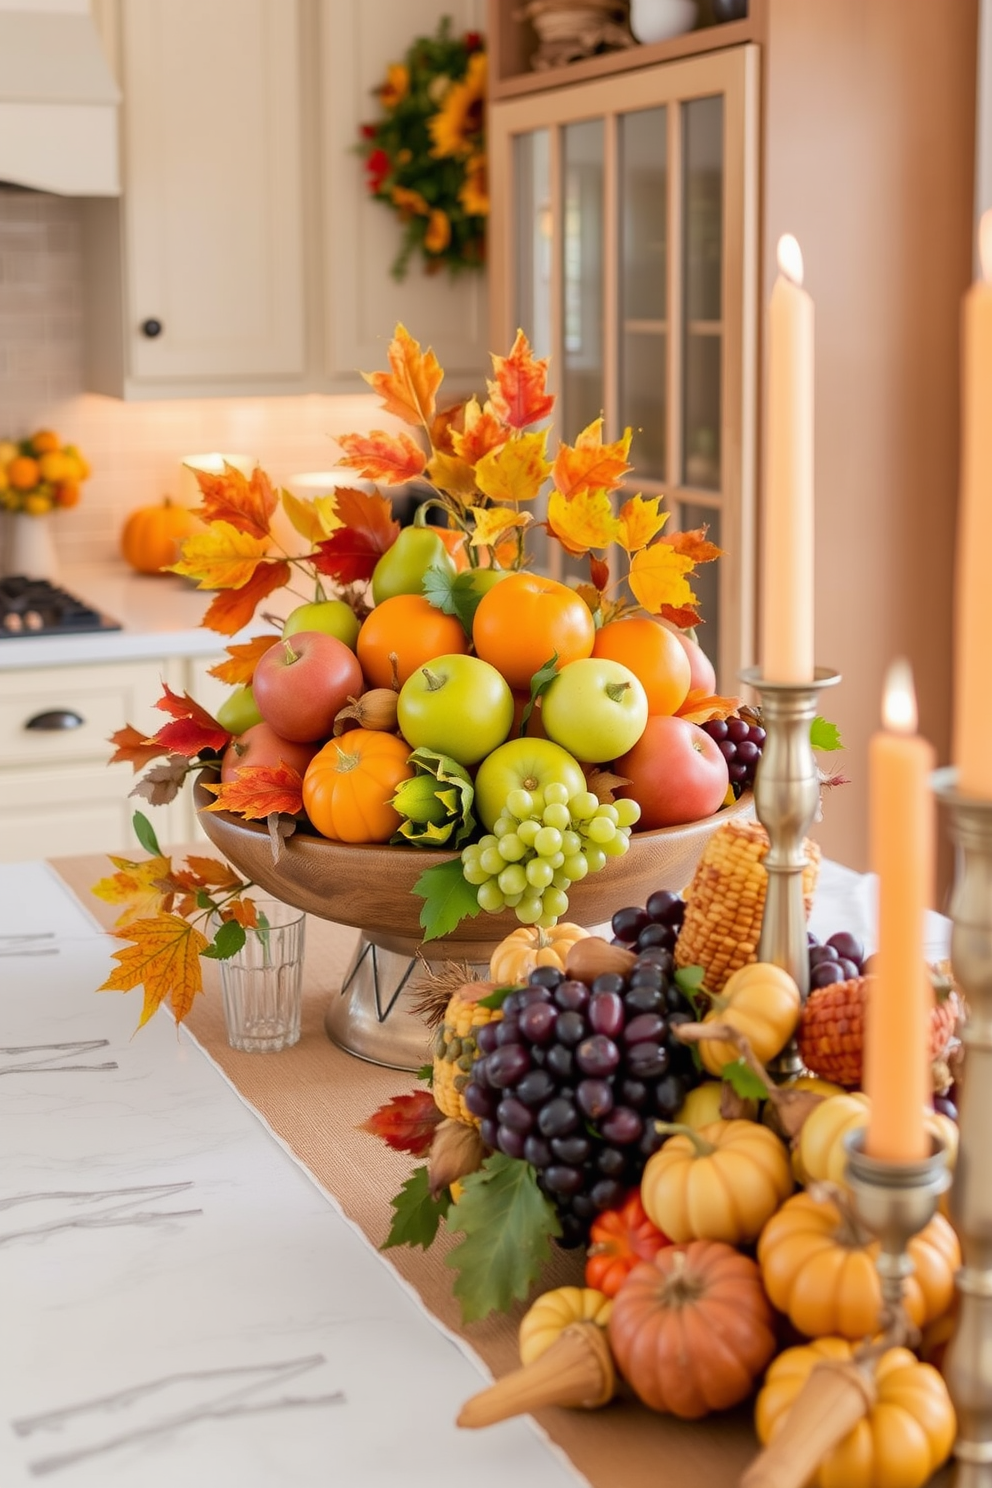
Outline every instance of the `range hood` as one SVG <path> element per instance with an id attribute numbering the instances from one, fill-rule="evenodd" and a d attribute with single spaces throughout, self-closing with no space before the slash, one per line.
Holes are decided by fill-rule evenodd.
<path id="1" fill-rule="evenodd" d="M 117 112 L 120 92 L 108 66 L 87 0 L 0 0 L 0 182 L 71 196 L 115 196 L 120 194 Z"/>

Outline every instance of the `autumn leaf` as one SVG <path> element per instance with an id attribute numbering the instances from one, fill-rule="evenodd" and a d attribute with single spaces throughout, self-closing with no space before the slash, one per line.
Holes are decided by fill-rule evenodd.
<path id="1" fill-rule="evenodd" d="M 381 1138 L 394 1150 L 408 1153 L 415 1157 L 424 1157 L 429 1153 L 435 1130 L 443 1118 L 430 1091 L 417 1091 L 411 1094 L 395 1096 L 377 1109 L 369 1119 L 358 1128 Z"/>
<path id="2" fill-rule="evenodd" d="M 270 540 L 240 530 L 227 521 L 214 521 L 203 533 L 197 533 L 186 539 L 181 560 L 163 569 L 196 580 L 200 589 L 238 589 L 247 584 L 268 552 Z"/>
<path id="3" fill-rule="evenodd" d="M 156 806 L 168 804 L 175 799 L 185 782 L 189 769 L 188 760 L 183 754 L 171 754 L 165 762 L 151 768 L 128 794 L 145 799 L 152 805 Z"/>
<path id="4" fill-rule="evenodd" d="M 185 860 L 186 866 L 185 870 L 178 870 L 173 875 L 176 882 L 191 891 L 195 888 L 211 888 L 227 892 L 244 886 L 244 882 L 236 872 L 227 864 L 218 859 L 191 854 Z"/>
<path id="5" fill-rule="evenodd" d="M 112 764 L 120 762 L 131 763 L 135 774 L 152 759 L 160 758 L 166 751 L 161 745 L 130 725 L 127 725 L 110 736 L 108 742 L 114 745 L 115 749 L 107 763 Z"/>
<path id="6" fill-rule="evenodd" d="M 647 548 L 635 553 L 631 560 L 629 579 L 630 588 L 643 608 L 651 614 L 658 614 L 663 605 L 681 606 L 694 603 L 696 598 L 686 578 L 694 566 L 692 559 L 680 554 L 662 539 Z"/>
<path id="7" fill-rule="evenodd" d="M 390 501 L 377 493 L 369 494 L 350 488 L 343 488 L 336 493 L 336 511 L 344 525 L 319 545 L 312 561 L 318 572 L 332 576 L 343 584 L 369 579 L 379 558 L 395 541 L 400 531 L 400 525 L 393 517 Z"/>
<path id="8" fill-rule="evenodd" d="M 498 419 L 517 430 L 539 422 L 549 416 L 554 404 L 554 397 L 546 391 L 548 359 L 534 359 L 527 337 L 519 329 L 508 357 L 492 356 L 495 380 L 487 383 L 492 411 Z"/>
<path id="9" fill-rule="evenodd" d="M 670 545 L 679 553 L 692 559 L 693 565 L 713 561 L 722 556 L 723 550 L 718 547 L 706 538 L 707 527 L 677 532 L 665 536 L 660 540 Z"/>
<path id="10" fill-rule="evenodd" d="M 341 525 L 340 518 L 336 514 L 333 496 L 326 496 L 303 500 L 284 488 L 280 492 L 283 509 L 293 528 L 313 546 Z"/>
<path id="11" fill-rule="evenodd" d="M 461 430 L 452 429 L 450 435 L 453 452 L 466 463 L 474 466 L 482 457 L 506 443 L 508 438 L 508 429 L 496 416 L 489 401 L 482 407 L 476 398 L 472 397 L 464 404 L 463 426 Z"/>
<path id="12" fill-rule="evenodd" d="M 620 440 L 605 446 L 602 442 L 602 418 L 598 418 L 588 425 L 579 435 L 574 446 L 561 444 L 554 462 L 552 476 L 556 490 L 570 500 L 585 492 L 616 489 L 621 483 L 624 475 L 632 468 L 627 462 L 632 433 L 628 427 Z"/>
<path id="13" fill-rule="evenodd" d="M 249 899 L 235 898 L 227 904 L 222 912 L 222 917 L 225 921 L 229 919 L 234 921 L 245 929 L 252 929 L 257 928 L 259 923 L 257 906 L 253 900 Z"/>
<path id="14" fill-rule="evenodd" d="M 677 715 L 697 724 L 701 724 L 712 719 L 723 719 L 735 713 L 740 705 L 740 699 L 736 697 L 727 697 L 706 693 L 704 689 L 691 689 L 677 711 Z"/>
<path id="15" fill-rule="evenodd" d="M 272 593 L 284 587 L 290 579 L 290 565 L 282 559 L 259 564 L 250 579 L 239 589 L 222 591 L 212 601 L 201 623 L 204 627 L 226 635 L 235 635 L 252 620 L 259 604 Z"/>
<path id="16" fill-rule="evenodd" d="M 587 789 L 595 795 L 601 804 L 612 804 L 615 799 L 615 791 L 632 784 L 630 779 L 614 773 L 606 768 L 594 766 L 587 770 Z"/>
<path id="17" fill-rule="evenodd" d="M 616 538 L 617 524 L 609 494 L 605 490 L 584 491 L 572 499 L 567 499 L 556 489 L 551 494 L 548 504 L 548 526 L 568 552 L 578 556 L 592 548 L 606 548 Z"/>
<path id="18" fill-rule="evenodd" d="M 224 522 L 244 534 L 271 542 L 270 520 L 276 508 L 277 498 L 266 473 L 257 466 L 249 479 L 239 470 L 225 461 L 223 475 L 218 475 L 193 469 L 204 502 L 196 513 L 205 523 Z M 188 538 L 183 548 L 184 559 L 187 551 Z"/>
<path id="19" fill-rule="evenodd" d="M 670 513 L 659 511 L 659 503 L 663 498 L 659 496 L 647 500 L 638 495 L 623 503 L 618 514 L 617 542 L 630 554 L 648 546 L 661 531 L 668 520 Z"/>
<path id="20" fill-rule="evenodd" d="M 172 691 L 167 683 L 163 683 L 163 695 L 155 703 L 156 708 L 170 714 L 174 721 L 163 726 L 154 737 L 170 753 L 176 753 L 191 757 L 207 749 L 220 751 L 225 748 L 231 737 L 230 732 L 222 727 L 206 710 L 186 693 L 181 697 Z"/>
<path id="21" fill-rule="evenodd" d="M 473 547 L 494 547 L 513 529 L 527 526 L 531 520 L 530 516 L 505 507 L 485 508 L 471 507 L 474 520 L 474 530 L 470 540 Z"/>
<path id="22" fill-rule="evenodd" d="M 225 783 L 204 783 L 204 788 L 217 796 L 216 801 L 202 809 L 209 811 L 229 811 L 251 820 L 267 817 L 272 812 L 294 816 L 303 810 L 302 779 L 300 773 L 280 759 L 277 766 L 241 766 L 235 772 L 233 780 Z"/>
<path id="23" fill-rule="evenodd" d="M 369 435 L 353 434 L 336 436 L 336 441 L 344 452 L 338 463 L 343 467 L 353 470 L 359 477 L 389 485 L 404 483 L 423 474 L 426 466 L 426 457 L 420 446 L 406 432 L 392 435 L 380 430 L 373 430 Z"/>
<path id="24" fill-rule="evenodd" d="M 225 648 L 228 659 L 208 669 L 208 675 L 215 677 L 220 681 L 234 686 L 250 684 L 257 664 L 261 657 L 280 638 L 277 632 L 271 632 L 254 637 L 247 642 L 230 645 Z"/>
<path id="25" fill-rule="evenodd" d="M 589 554 L 590 579 L 600 595 L 608 586 L 611 578 L 609 564 L 605 559 L 598 557 L 594 554 Z"/>
<path id="26" fill-rule="evenodd" d="M 178 1023 L 186 1017 L 197 994 L 202 991 L 202 970 L 199 957 L 209 943 L 204 935 L 188 921 L 172 914 L 159 914 L 153 917 L 136 920 L 128 926 L 127 938 L 133 943 L 112 954 L 118 965 L 98 990 L 127 992 L 140 985 L 144 986 L 144 1002 L 138 1026 L 143 1026 L 167 998 Z"/>
<path id="27" fill-rule="evenodd" d="M 694 607 L 687 605 L 679 607 L 663 604 L 659 612 L 660 616 L 682 630 L 691 630 L 702 623 L 700 615 Z"/>
<path id="28" fill-rule="evenodd" d="M 475 467 L 475 478 L 478 488 L 492 500 L 503 502 L 527 501 L 536 498 L 548 476 L 551 467 L 545 456 L 547 440 L 547 430 L 522 435 L 481 456 Z"/>
<path id="29" fill-rule="evenodd" d="M 435 451 L 427 465 L 425 473 L 432 484 L 440 490 L 461 497 L 469 497 L 476 493 L 475 473 L 471 466 L 460 458 L 442 451 Z"/>
<path id="30" fill-rule="evenodd" d="M 363 377 L 380 397 L 386 410 L 408 423 L 429 426 L 435 415 L 436 395 L 444 376 L 432 348 L 422 354 L 420 345 L 402 324 L 398 324 L 388 350 L 390 372 L 362 373 Z"/>
<path id="31" fill-rule="evenodd" d="M 114 874 L 101 880 L 91 889 L 94 896 L 111 905 L 121 905 L 123 909 L 114 923 L 115 930 L 124 929 L 134 922 L 159 913 L 163 908 L 170 905 L 175 892 L 169 881 L 172 870 L 171 859 L 161 854 L 138 862 L 110 855 L 110 861 L 118 871 Z"/>

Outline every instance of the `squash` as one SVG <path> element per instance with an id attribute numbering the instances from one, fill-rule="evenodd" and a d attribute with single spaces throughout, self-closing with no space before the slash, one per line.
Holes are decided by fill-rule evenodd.
<path id="1" fill-rule="evenodd" d="M 956 1432 L 955 1413 L 943 1379 L 933 1366 L 919 1362 L 907 1348 L 892 1348 L 881 1355 L 874 1369 L 878 1398 L 865 1417 L 825 1456 L 810 1483 L 816 1488 L 922 1488 L 949 1456 Z M 853 1353 L 850 1344 L 840 1338 L 822 1337 L 812 1344 L 786 1349 L 772 1362 L 755 1406 L 755 1429 L 763 1445 L 774 1439 L 813 1369 L 830 1361 L 847 1362 Z"/>
<path id="2" fill-rule="evenodd" d="M 385 843 L 398 830 L 402 819 L 390 802 L 400 783 L 414 775 L 414 768 L 409 762 L 410 746 L 395 734 L 356 728 L 329 742 L 314 756 L 304 775 L 303 800 L 306 812 L 315 830 L 323 836 L 346 843 Z"/>
<path id="3" fill-rule="evenodd" d="M 824 1101 L 812 1111 L 803 1124 L 798 1145 L 798 1180 L 804 1184 L 819 1181 L 845 1184 L 847 1156 L 845 1140 L 850 1132 L 867 1126 L 871 1107 L 870 1097 L 860 1092 L 851 1091 L 838 1094 Z M 931 1110 L 927 1112 L 926 1126 L 945 1146 L 948 1167 L 953 1171 L 958 1149 L 958 1127 L 951 1119 Z"/>
<path id="4" fill-rule="evenodd" d="M 767 1223 L 758 1242 L 757 1259 L 771 1304 L 786 1315 L 801 1334 L 814 1338 L 831 1334 L 854 1340 L 873 1334 L 880 1324 L 881 1286 L 876 1266 L 879 1245 L 838 1203 L 803 1192 L 793 1195 Z M 954 1297 L 954 1275 L 961 1263 L 960 1246 L 951 1225 L 938 1213 L 907 1245 L 915 1269 L 904 1281 L 903 1300 L 909 1319 L 921 1329 L 946 1310 Z"/>
<path id="5" fill-rule="evenodd" d="M 797 985 L 788 972 L 770 963 L 754 962 L 739 968 L 728 979 L 714 1005 L 704 1018 L 704 1024 L 727 1023 L 746 1036 L 755 1055 L 763 1063 L 781 1051 L 796 1029 L 801 1011 L 801 998 Z M 705 1039 L 698 1044 L 703 1065 L 711 1075 L 720 1076 L 725 1065 L 736 1062 L 740 1052 L 731 1044 L 721 1040 Z"/>
<path id="6" fill-rule="evenodd" d="M 585 1272 L 586 1285 L 597 1289 L 613 1298 L 631 1270 L 641 1261 L 651 1260 L 660 1248 L 671 1243 L 646 1215 L 638 1190 L 634 1190 L 619 1208 L 600 1212 L 591 1225 Z"/>
<path id="7" fill-rule="evenodd" d="M 643 1207 L 653 1223 L 676 1243 L 702 1238 L 737 1245 L 751 1243 L 793 1189 L 793 1180 L 788 1154 L 782 1141 L 762 1125 L 744 1120 L 716 1121 L 696 1132 L 687 1129 L 676 1133 L 649 1159 L 640 1182 Z"/>
<path id="8" fill-rule="evenodd" d="M 166 496 L 161 503 L 140 508 L 129 514 L 121 534 L 120 545 L 122 555 L 131 567 L 142 574 L 156 574 L 179 560 L 181 543 L 197 529 L 198 523 L 191 511 Z"/>
<path id="9" fill-rule="evenodd" d="M 489 971 L 490 979 L 498 985 L 525 983 L 531 971 L 540 966 L 550 965 L 564 972 L 566 959 L 571 946 L 577 941 L 588 937 L 590 932 L 575 923 L 563 922 L 546 929 L 535 926 L 522 926 L 508 934 L 496 947 L 492 954 Z"/>
<path id="10" fill-rule="evenodd" d="M 555 1343 L 561 1333 L 571 1325 L 588 1321 L 605 1328 L 610 1316 L 613 1304 L 610 1298 L 596 1288 L 564 1286 L 549 1291 L 538 1297 L 521 1320 L 518 1336 L 518 1347 L 521 1364 L 531 1364 Z"/>
<path id="11" fill-rule="evenodd" d="M 722 1242 L 697 1240 L 685 1246 L 661 1248 L 652 1262 L 638 1263 L 618 1292 L 606 1329 L 617 1366 L 641 1401 L 650 1408 L 692 1420 L 743 1401 L 777 1348 L 772 1315 L 755 1262 Z"/>
<path id="12" fill-rule="evenodd" d="M 700 1084 L 689 1091 L 675 1118 L 675 1124 L 698 1130 L 721 1119 L 721 1105 L 724 1087 L 722 1080 L 703 1080 Z"/>

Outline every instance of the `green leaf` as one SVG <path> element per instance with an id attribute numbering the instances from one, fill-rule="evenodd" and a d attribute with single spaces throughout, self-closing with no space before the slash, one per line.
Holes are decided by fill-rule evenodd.
<path id="1" fill-rule="evenodd" d="M 674 975 L 674 979 L 677 986 L 690 1003 L 694 1012 L 698 1014 L 698 994 L 702 991 L 705 972 L 702 966 L 694 965 L 677 969 Z"/>
<path id="2" fill-rule="evenodd" d="M 424 597 L 435 607 L 447 614 L 458 617 L 467 636 L 471 638 L 475 613 L 483 595 L 475 587 L 471 569 L 455 575 L 438 567 L 429 567 L 425 572 L 422 582 Z"/>
<path id="3" fill-rule="evenodd" d="M 415 1078 L 419 1081 L 426 1083 L 429 1087 L 433 1087 L 434 1071 L 432 1063 L 428 1063 L 418 1068 L 416 1072 Z"/>
<path id="4" fill-rule="evenodd" d="M 817 716 L 813 720 L 810 727 L 810 739 L 813 749 L 823 752 L 833 752 L 844 748 L 838 726 L 829 722 L 821 716 Z"/>
<path id="5" fill-rule="evenodd" d="M 729 1084 L 737 1095 L 743 1099 L 763 1100 L 767 1097 L 768 1091 L 765 1085 L 742 1058 L 725 1065 L 721 1072 L 721 1078 Z"/>
<path id="6" fill-rule="evenodd" d="M 522 739 L 525 735 L 527 725 L 537 700 L 548 688 L 558 675 L 558 653 L 554 652 L 550 658 L 532 675 L 529 701 L 522 712 L 518 733 Z"/>
<path id="7" fill-rule="evenodd" d="M 154 856 L 163 856 L 152 824 L 142 812 L 136 811 L 133 815 L 132 822 L 133 828 L 140 845 L 149 853 Z"/>
<path id="8" fill-rule="evenodd" d="M 382 1246 L 383 1250 L 401 1245 L 419 1246 L 425 1250 L 431 1245 L 437 1233 L 441 1219 L 445 1217 L 451 1205 L 450 1196 L 446 1190 L 435 1200 L 430 1195 L 428 1167 L 424 1164 L 416 1168 L 392 1200 L 393 1217 L 390 1231 Z"/>
<path id="9" fill-rule="evenodd" d="M 423 872 L 414 886 L 414 891 L 425 899 L 419 919 L 426 940 L 438 938 L 453 931 L 462 919 L 480 914 L 476 888 L 468 884 L 463 876 L 461 860 L 457 858 L 446 863 L 434 865 Z"/>
<path id="10" fill-rule="evenodd" d="M 491 1010 L 499 1010 L 504 1002 L 511 992 L 517 989 L 512 986 L 506 986 L 495 989 L 492 993 L 478 999 L 478 1005 Z"/>
<path id="11" fill-rule="evenodd" d="M 481 1169 L 463 1179 L 463 1191 L 454 1210 L 450 1226 L 466 1237 L 445 1256 L 445 1264 L 459 1273 L 452 1290 L 460 1298 L 464 1322 L 479 1320 L 493 1311 L 507 1311 L 514 1301 L 525 1299 L 551 1255 L 551 1238 L 562 1233 L 553 1207 L 538 1188 L 535 1171 L 529 1164 L 496 1152 L 486 1159 Z"/>
<path id="12" fill-rule="evenodd" d="M 212 943 L 201 952 L 202 956 L 212 959 L 223 960 L 228 959 L 237 953 L 245 944 L 246 932 L 243 926 L 237 921 L 232 919 L 224 922 L 218 930 Z"/>

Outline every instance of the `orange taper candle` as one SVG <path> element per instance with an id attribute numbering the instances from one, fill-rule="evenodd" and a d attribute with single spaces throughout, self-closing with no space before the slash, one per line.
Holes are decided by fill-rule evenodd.
<path id="1" fill-rule="evenodd" d="M 928 1038 L 933 995 L 925 962 L 924 913 L 932 898 L 936 829 L 935 805 L 928 781 L 935 762 L 933 748 L 916 733 L 916 703 L 909 664 L 898 661 L 888 670 L 883 705 L 883 730 L 874 735 L 869 744 L 871 866 L 878 876 L 878 948 L 867 1012 L 863 1088 L 872 1100 L 865 1153 L 881 1161 L 914 1162 L 930 1155 L 923 1114 L 931 1096 Z"/>

